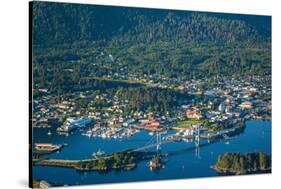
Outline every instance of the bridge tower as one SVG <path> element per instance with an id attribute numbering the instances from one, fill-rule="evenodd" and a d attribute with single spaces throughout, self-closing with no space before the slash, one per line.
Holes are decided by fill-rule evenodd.
<path id="1" fill-rule="evenodd" d="M 200 126 L 198 126 L 200 125 L 196 126 L 195 131 L 195 146 L 198 147 L 200 146 Z"/>
<path id="2" fill-rule="evenodd" d="M 200 158 L 200 125 L 199 125 L 195 127 L 195 148 L 196 146 L 195 151 L 195 156 L 198 158 Z"/>
<path id="3" fill-rule="evenodd" d="M 156 138 L 157 142 L 156 149 L 158 152 L 160 150 L 161 140 L 161 133 L 158 133 L 157 131 Z"/>

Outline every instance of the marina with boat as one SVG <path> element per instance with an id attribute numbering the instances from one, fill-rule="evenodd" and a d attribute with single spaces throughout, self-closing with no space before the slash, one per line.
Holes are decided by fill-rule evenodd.
<path id="1" fill-rule="evenodd" d="M 269 122 L 259 121 L 261 122 L 249 122 L 252 124 L 261 124 L 261 126 L 249 125 L 245 127 L 245 130 L 241 130 L 241 133 L 236 133 L 236 137 L 224 138 L 214 138 L 211 143 L 208 143 L 209 138 L 200 137 L 199 146 L 194 145 L 196 142 L 195 131 L 182 130 L 182 131 L 169 130 L 163 133 L 154 133 L 151 135 L 146 130 L 141 130 L 130 137 L 124 138 L 118 141 L 112 137 L 108 138 L 93 136 L 89 138 L 82 135 L 82 134 L 97 127 L 96 126 L 74 131 L 67 136 L 59 135 L 55 132 L 50 136 L 47 135 L 48 129 L 46 128 L 44 133 L 42 129 L 37 129 L 36 133 L 41 131 L 40 140 L 45 139 L 40 143 L 44 143 L 50 140 L 49 137 L 53 138 L 53 141 L 57 144 L 69 143 L 68 147 L 60 150 L 60 153 L 49 153 L 42 160 L 42 167 L 37 158 L 34 170 L 38 174 L 44 170 L 53 170 L 53 165 L 65 165 L 70 162 L 86 159 L 101 159 L 115 153 L 124 151 L 124 148 L 135 150 L 135 152 L 153 152 L 150 156 L 140 161 L 133 168 L 123 169 L 133 174 L 140 174 L 143 172 L 154 177 L 146 171 L 153 172 L 157 172 L 161 171 L 162 176 L 168 175 L 173 176 L 174 161 L 181 162 L 179 170 L 183 169 L 194 170 L 196 164 L 200 162 L 206 168 L 201 168 L 200 173 L 204 174 L 217 175 L 213 170 L 209 168 L 214 162 L 220 153 L 215 150 L 218 148 L 228 150 L 232 148 L 236 149 L 238 144 L 234 141 L 241 141 L 245 144 L 241 150 L 248 151 L 252 146 L 247 147 L 248 142 L 257 144 L 257 149 L 261 149 L 266 150 L 269 144 L 265 143 L 261 147 L 259 141 L 263 141 L 264 133 L 269 133 L 270 126 L 262 126 L 263 124 L 269 124 Z M 104 177 L 94 172 L 88 172 L 86 181 L 90 182 L 91 178 L 99 178 L 101 183 Z M 201 176 L 195 172 L 186 171 L 182 173 L 184 177 Z M 68 169 L 64 169 L 64 166 L 55 167 L 64 172 L 72 172 Z M 73 173 L 75 178 L 83 182 L 78 173 Z M 46 180 L 56 181 L 53 176 L 49 178 L 45 176 Z M 80 145 L 76 146 L 73 141 L 80 140 Z M 172 136 L 176 140 L 164 140 Z M 130 180 L 123 172 L 124 180 Z M 205 157 L 209 158 L 205 161 L 200 161 L 200 159 Z M 251 138 L 251 133 L 255 133 L 256 138 Z M 201 137 L 206 131 L 202 130 L 200 133 Z M 79 168 L 79 170 L 87 171 L 87 168 Z M 62 139 L 64 140 L 55 140 L 54 136 Z M 142 177 L 146 180 L 150 179 L 144 175 Z M 105 172 L 113 179 L 110 172 Z M 111 130 L 111 128 L 107 128 L 102 131 Z M 157 157 L 157 150 L 160 157 Z M 229 134 L 233 131 L 229 129 Z M 74 153 L 74 151 L 79 151 L 79 153 Z M 99 173 L 99 169 L 94 169 Z M 159 145 L 157 148 L 157 139 Z M 83 149 L 79 146 L 85 146 Z M 72 183 L 69 179 L 67 182 Z"/>
<path id="2" fill-rule="evenodd" d="M 108 127 L 95 127 L 91 129 L 90 129 L 85 132 L 82 133 L 82 135 L 89 137 L 99 137 L 104 139 L 108 138 L 121 139 L 125 137 L 130 137 L 139 132 L 141 131 L 137 129 L 124 128 Z"/>
<path id="3" fill-rule="evenodd" d="M 84 128 L 90 125 L 93 121 L 92 119 L 86 118 L 81 118 L 77 119 L 73 118 L 67 118 L 63 125 L 57 128 L 57 132 L 69 132 L 80 128 Z"/>

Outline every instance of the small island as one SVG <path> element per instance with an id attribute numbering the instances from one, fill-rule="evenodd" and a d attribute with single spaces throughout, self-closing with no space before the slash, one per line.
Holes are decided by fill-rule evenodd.
<path id="1" fill-rule="evenodd" d="M 34 165 L 43 166 L 49 166 L 64 167 L 73 168 L 80 171 L 108 171 L 113 169 L 117 169 L 130 170 L 136 167 L 138 161 L 145 159 L 153 158 L 154 152 L 136 152 L 138 151 L 133 152 L 128 150 L 127 151 L 121 152 L 117 152 L 110 155 L 105 156 L 97 158 L 81 160 L 66 160 L 54 159 L 38 160 L 33 162 Z"/>
<path id="2" fill-rule="evenodd" d="M 213 167 L 219 174 L 226 175 L 239 175 L 257 173 L 270 173 L 271 171 L 271 154 L 266 154 L 262 152 L 254 152 L 252 153 L 243 154 L 237 153 L 226 153 L 218 158 L 218 160 L 214 166 Z"/>

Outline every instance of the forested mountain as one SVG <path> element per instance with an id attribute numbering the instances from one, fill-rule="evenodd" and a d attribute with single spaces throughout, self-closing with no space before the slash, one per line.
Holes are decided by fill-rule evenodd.
<path id="1" fill-rule="evenodd" d="M 117 79 L 126 79 L 130 76 L 140 78 L 146 75 L 153 76 L 155 80 L 158 76 L 185 80 L 191 78 L 222 75 L 242 74 L 266 75 L 271 74 L 271 16 L 261 16 L 198 12 L 135 8 L 74 4 L 39 2 L 33 2 L 32 15 L 32 41 L 33 49 L 34 77 L 37 82 L 37 75 L 44 81 L 56 80 L 55 73 L 63 74 L 63 70 L 75 70 L 79 67 L 79 74 L 75 71 L 74 75 L 80 74 L 84 77 L 93 76 L 98 77 L 109 76 L 112 80 L 118 72 Z M 75 82 L 77 77 L 73 77 Z M 65 74 L 64 78 L 69 77 Z"/>
<path id="2" fill-rule="evenodd" d="M 147 43 L 165 41 L 183 43 L 181 42 L 190 43 L 207 42 L 224 44 L 231 43 L 247 43 L 251 44 L 266 40 L 270 40 L 271 34 L 271 21 L 270 17 L 262 16 L 239 15 L 231 14 L 202 13 L 198 12 L 177 11 L 154 9 L 131 8 L 107 6 L 55 3 L 34 2 L 33 9 L 33 44 L 44 46 L 52 46 L 67 43 L 76 43 L 80 41 L 108 41 L 115 40 L 121 43 L 128 42 L 134 43 L 138 42 Z"/>

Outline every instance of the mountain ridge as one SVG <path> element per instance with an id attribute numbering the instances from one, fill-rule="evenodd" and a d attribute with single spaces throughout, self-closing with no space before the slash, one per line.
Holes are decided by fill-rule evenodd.
<path id="1" fill-rule="evenodd" d="M 271 17 L 267 16 L 240 15 L 236 14 L 212 13 L 190 11 L 169 10 L 159 9 L 137 8 L 76 4 L 33 2 L 33 44 L 45 47 L 55 46 L 66 43 L 71 44 L 80 41 L 87 41 L 89 42 L 118 40 L 123 42 L 132 41 L 136 43 L 151 43 L 161 41 L 192 43 L 197 43 L 208 42 L 217 44 L 244 43 L 253 45 L 258 42 L 271 40 Z"/>

